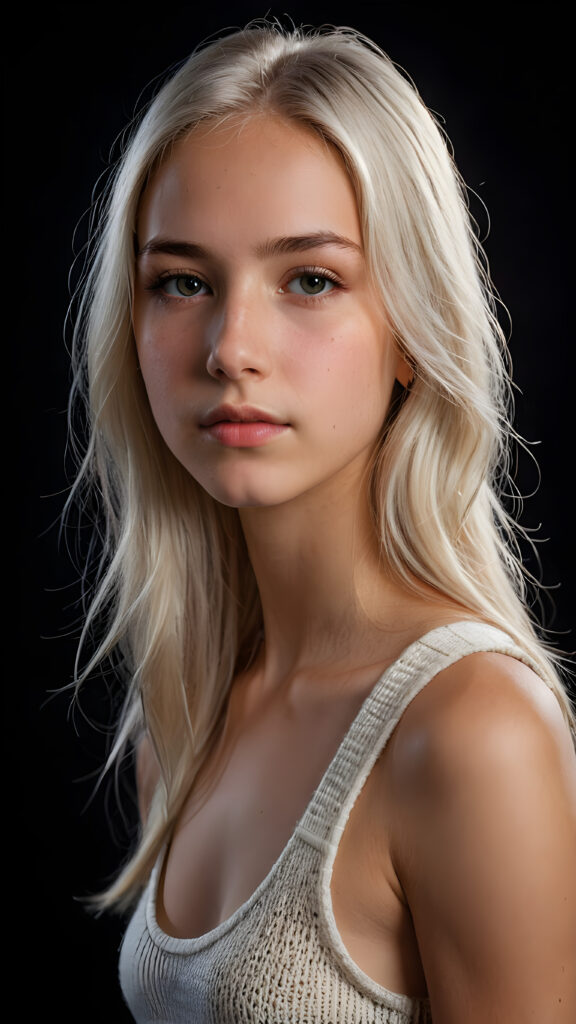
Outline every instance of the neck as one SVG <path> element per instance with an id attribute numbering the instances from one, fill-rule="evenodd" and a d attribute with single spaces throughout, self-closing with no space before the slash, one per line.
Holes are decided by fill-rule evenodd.
<path id="1" fill-rule="evenodd" d="M 411 599 L 404 590 L 392 581 L 382 560 L 370 514 L 367 493 L 359 489 L 345 496 L 340 490 L 338 501 L 304 499 L 286 506 L 242 509 L 240 516 L 262 601 L 265 635 L 264 674 L 271 679 L 280 680 L 301 672 L 317 670 L 328 662 L 331 667 L 357 663 L 359 652 L 369 661 L 371 650 L 381 651 L 384 633 L 399 628 L 402 604 Z"/>

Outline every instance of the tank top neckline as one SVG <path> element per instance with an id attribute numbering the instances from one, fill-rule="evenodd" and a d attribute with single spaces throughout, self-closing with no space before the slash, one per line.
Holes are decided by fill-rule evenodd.
<path id="1" fill-rule="evenodd" d="M 510 638 L 500 630 L 480 620 L 464 619 L 434 628 L 409 644 L 376 680 L 347 729 L 335 753 L 322 775 L 305 809 L 295 826 L 287 842 L 263 879 L 247 900 L 215 927 L 200 935 L 183 938 L 170 935 L 162 929 L 157 920 L 157 904 L 159 896 L 159 883 L 169 843 L 164 844 L 151 873 L 148 885 L 144 892 L 146 922 L 151 938 L 157 946 L 172 954 L 190 955 L 217 942 L 243 920 L 269 887 L 295 844 L 302 838 L 323 849 L 328 845 L 314 821 L 325 794 L 334 787 L 346 749 L 354 745 L 355 734 L 361 732 L 366 719 L 370 718 L 373 705 L 379 700 L 401 665 L 406 662 L 409 676 L 418 662 L 421 651 L 432 648 L 443 635 L 464 626 L 480 627 L 506 639 L 510 644 Z M 320 810 L 321 823 L 329 835 L 336 823 L 341 809 L 338 805 L 329 816 L 332 820 L 326 821 L 326 815 Z M 333 861 L 340 836 L 330 844 Z"/>

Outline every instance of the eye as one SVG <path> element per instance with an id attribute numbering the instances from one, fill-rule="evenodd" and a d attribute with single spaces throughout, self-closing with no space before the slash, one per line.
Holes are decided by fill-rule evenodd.
<path id="1" fill-rule="evenodd" d="M 298 295 L 315 296 L 326 294 L 337 286 L 336 282 L 332 280 L 327 276 L 316 272 L 306 272 L 297 276 L 287 283 L 284 289 Z"/>
<path id="2" fill-rule="evenodd" d="M 196 276 L 180 275 L 162 280 L 162 290 L 170 296 L 179 298 L 184 297 L 188 298 L 203 294 L 208 287 L 203 280 Z"/>

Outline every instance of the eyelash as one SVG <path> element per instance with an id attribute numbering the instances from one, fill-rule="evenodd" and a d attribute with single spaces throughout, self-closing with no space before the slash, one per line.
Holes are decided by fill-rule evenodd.
<path id="1" fill-rule="evenodd" d="M 163 290 L 168 283 L 183 278 L 193 279 L 198 281 L 205 287 L 211 290 L 209 285 L 197 274 L 183 270 L 166 272 L 159 275 L 146 286 L 146 290 L 157 294 L 157 298 L 162 302 L 188 302 L 195 296 L 181 296 L 179 297 L 166 294 Z"/>
<path id="2" fill-rule="evenodd" d="M 343 290 L 344 286 L 339 277 L 333 272 L 321 267 L 315 266 L 304 266 L 290 272 L 290 276 L 282 286 L 281 291 L 286 292 L 288 284 L 295 280 L 308 276 L 314 277 L 315 276 L 330 282 L 335 287 L 327 292 L 316 295 L 298 296 L 301 298 L 306 298 L 307 303 L 323 301 L 327 299 L 333 291 L 339 290 Z"/>
<path id="3" fill-rule="evenodd" d="M 307 305 L 325 301 L 333 291 L 344 290 L 344 286 L 338 276 L 333 272 L 321 267 L 311 265 L 298 268 L 290 272 L 290 275 L 280 289 L 282 293 L 287 294 L 287 285 L 293 281 L 308 276 L 317 276 L 331 283 L 334 287 L 318 295 L 298 295 L 299 298 L 305 298 Z M 146 286 L 146 290 L 157 294 L 157 298 L 163 303 L 172 302 L 187 302 L 199 296 L 176 296 L 166 294 L 163 290 L 168 283 L 183 278 L 187 278 L 196 280 L 209 290 L 209 295 L 214 293 L 208 284 L 200 275 L 183 270 L 162 273 Z"/>

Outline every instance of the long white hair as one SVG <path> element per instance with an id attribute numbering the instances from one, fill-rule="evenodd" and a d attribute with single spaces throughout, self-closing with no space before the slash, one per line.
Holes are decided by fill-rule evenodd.
<path id="1" fill-rule="evenodd" d="M 270 111 L 319 135 L 340 152 L 356 192 L 368 267 L 380 292 L 399 348 L 415 372 L 411 388 L 395 403 L 374 456 L 371 485 L 374 520 L 386 565 L 397 581 L 416 590 L 424 584 L 508 632 L 533 659 L 571 719 L 567 696 L 526 609 L 522 570 L 514 547 L 514 532 L 500 499 L 507 476 L 510 400 L 503 339 L 482 253 L 469 217 L 466 195 L 442 133 L 411 83 L 373 42 L 349 28 L 285 32 L 274 25 L 258 23 L 197 50 L 162 88 L 130 137 L 115 173 L 95 236 L 94 257 L 84 285 L 75 335 L 73 404 L 85 401 L 91 432 L 72 497 L 98 493 L 106 524 L 101 568 L 80 647 L 96 623 L 104 623 L 103 639 L 78 674 L 80 682 L 109 655 L 120 661 L 127 692 L 110 763 L 146 728 L 161 765 L 161 778 L 139 844 L 117 880 L 100 899 L 101 906 L 128 906 L 144 884 L 220 724 L 233 675 L 251 661 L 262 630 L 261 604 L 236 510 L 223 507 L 206 494 L 170 453 L 154 422 L 137 363 L 131 320 L 135 227 L 139 201 L 148 178 L 176 142 L 202 122 L 222 122 L 239 114 Z"/>

